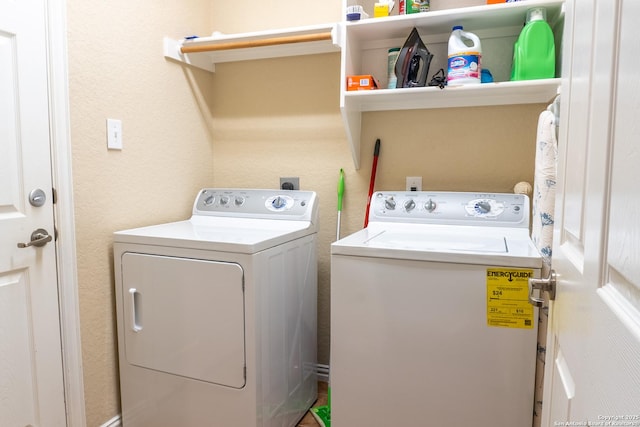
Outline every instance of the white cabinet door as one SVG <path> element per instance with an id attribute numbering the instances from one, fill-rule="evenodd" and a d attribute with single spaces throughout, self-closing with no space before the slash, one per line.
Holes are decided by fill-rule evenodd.
<path id="1" fill-rule="evenodd" d="M 550 309 L 550 329 L 547 350 L 543 419 L 544 426 L 573 425 L 619 425 L 640 426 L 640 170 L 640 120 L 640 82 L 638 78 L 640 35 L 637 30 L 637 21 L 640 17 L 640 1 L 622 0 L 608 2 L 569 0 L 567 4 L 567 35 L 565 41 L 561 118 L 561 133 L 559 141 L 559 168 L 554 245 L 553 266 L 558 274 L 558 294 Z"/>
<path id="2" fill-rule="evenodd" d="M 45 12 L 46 2 L 31 0 L 5 2 L 0 5 L 0 424 L 10 426 L 24 426 L 33 425 L 66 426 L 59 315 L 55 243 L 49 242 L 43 246 L 18 248 L 17 244 L 30 242 L 33 230 L 43 229 L 53 236 L 54 230 L 49 127 L 49 105 L 47 81 L 47 56 Z M 29 201 L 30 191 L 42 189 L 41 206 L 33 206 Z"/>

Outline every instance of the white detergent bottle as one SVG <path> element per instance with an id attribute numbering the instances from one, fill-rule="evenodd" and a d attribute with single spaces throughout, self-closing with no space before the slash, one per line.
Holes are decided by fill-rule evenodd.
<path id="1" fill-rule="evenodd" d="M 449 85 L 477 84 L 481 83 L 481 44 L 480 40 L 475 34 L 464 31 L 462 26 L 454 26 L 448 42 L 448 65 L 447 80 Z"/>

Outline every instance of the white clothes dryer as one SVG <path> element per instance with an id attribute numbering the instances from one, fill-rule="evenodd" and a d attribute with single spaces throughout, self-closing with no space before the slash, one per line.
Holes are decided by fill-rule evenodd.
<path id="1" fill-rule="evenodd" d="M 114 236 L 114 259 L 120 379 L 123 427 L 204 427 L 272 427 L 295 426 L 316 399 L 317 240 L 318 218 L 317 198 L 315 192 L 248 189 L 203 189 L 197 195 L 192 215 L 188 220 L 116 232 Z"/>
<path id="2" fill-rule="evenodd" d="M 524 195 L 429 192 L 377 192 L 372 197 L 368 227 L 336 242 L 331 247 L 331 347 L 330 366 L 332 427 L 381 427 L 417 425 L 463 427 L 532 427 L 536 360 L 537 310 L 528 303 L 528 277 L 539 277 L 542 259 L 529 237 L 529 200 Z"/>

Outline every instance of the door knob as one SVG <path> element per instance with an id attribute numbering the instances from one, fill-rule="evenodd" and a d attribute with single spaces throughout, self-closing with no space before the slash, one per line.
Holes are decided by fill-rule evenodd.
<path id="1" fill-rule="evenodd" d="M 36 229 L 31 235 L 31 240 L 27 243 L 18 243 L 17 246 L 19 248 L 24 248 L 32 246 L 41 247 L 45 245 L 54 238 L 44 229 Z"/>

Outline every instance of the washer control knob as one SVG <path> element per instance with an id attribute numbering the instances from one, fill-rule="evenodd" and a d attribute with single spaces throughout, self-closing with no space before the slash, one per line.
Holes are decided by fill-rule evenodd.
<path id="1" fill-rule="evenodd" d="M 393 196 L 392 196 L 385 198 L 385 208 L 390 210 L 394 210 L 396 206 L 396 202 Z"/>
<path id="2" fill-rule="evenodd" d="M 489 201 L 485 200 L 481 200 L 476 203 L 475 207 L 477 212 L 481 214 L 486 214 L 490 212 L 491 210 L 491 205 Z"/>
<path id="3" fill-rule="evenodd" d="M 209 206 L 212 205 L 215 199 L 216 198 L 212 195 L 210 195 L 205 198 L 203 203 L 204 203 L 205 206 Z"/>
<path id="4" fill-rule="evenodd" d="M 229 202 L 229 197 L 227 196 L 221 196 L 219 201 L 220 205 L 224 206 L 228 204 Z"/>
<path id="5" fill-rule="evenodd" d="M 434 211 L 435 210 L 437 205 L 436 204 L 432 199 L 430 199 L 425 203 L 424 207 L 426 211 L 430 213 Z"/>
<path id="6" fill-rule="evenodd" d="M 274 198 L 272 202 L 272 206 L 277 209 L 281 209 L 282 208 L 286 205 L 286 201 L 283 197 L 279 196 L 278 196 Z"/>
<path id="7" fill-rule="evenodd" d="M 404 203 L 404 207 L 407 212 L 408 212 L 412 211 L 415 207 L 416 205 L 414 200 L 413 199 L 409 199 Z"/>
<path id="8" fill-rule="evenodd" d="M 234 202 L 236 206 L 240 206 L 244 204 L 245 200 L 246 199 L 242 196 L 236 196 L 234 200 Z"/>

